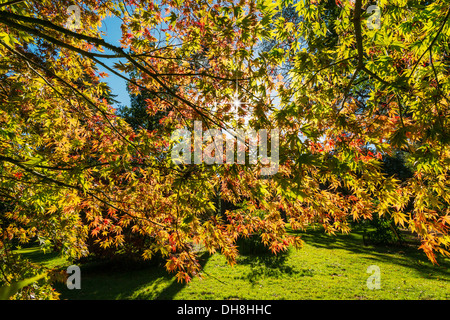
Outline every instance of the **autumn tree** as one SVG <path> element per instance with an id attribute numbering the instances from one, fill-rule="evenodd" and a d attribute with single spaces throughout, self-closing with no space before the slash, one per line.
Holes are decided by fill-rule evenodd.
<path id="1" fill-rule="evenodd" d="M 350 220 L 371 219 L 373 214 L 392 217 L 396 223 L 421 236 L 421 248 L 434 263 L 436 252 L 448 255 L 449 229 L 448 67 L 449 2 L 420 3 L 404 1 L 379 1 L 380 23 L 367 25 L 369 1 L 202 1 L 79 1 L 81 29 L 68 26 L 70 1 L 37 1 L 1 1 L 0 9 L 0 201 L 7 204 L 1 211 L 0 253 L 3 260 L 1 278 L 5 285 L 46 271 L 17 261 L 13 242 L 27 243 L 37 238 L 48 247 L 57 243 L 63 256 L 73 260 L 89 254 L 88 235 L 97 237 L 102 248 L 125 246 L 124 230 L 152 240 L 142 255 L 148 259 L 157 253 L 165 256 L 167 270 L 176 271 L 177 280 L 188 281 L 201 271 L 193 244 L 200 244 L 212 253 L 220 251 L 230 263 L 236 263 L 236 238 L 258 232 L 270 251 L 277 253 L 292 245 L 300 247 L 303 240 L 286 232 L 286 222 L 294 229 L 306 229 L 311 223 L 321 224 L 327 233 L 350 232 Z M 269 179 L 260 177 L 264 164 L 217 164 L 195 163 L 180 165 L 171 161 L 172 133 L 177 129 L 193 129 L 195 121 L 201 121 L 204 130 L 215 129 L 230 132 L 247 124 L 256 129 L 279 129 L 279 168 Z M 131 92 L 152 94 L 145 102 L 148 116 L 162 115 L 157 131 L 128 125 L 107 99 L 110 89 L 101 79 L 100 66 L 129 82 Z M 403 181 L 383 173 L 381 157 L 402 149 L 409 151 L 408 163 L 415 175 Z M 120 44 L 107 43 L 99 30 L 103 18 L 112 15 L 122 19 Z M 230 111 L 237 78 L 246 121 Z M 217 216 L 215 201 L 219 186 L 222 199 L 240 206 Z M 278 13 L 289 6 L 301 20 L 294 24 Z M 259 46 L 264 40 L 288 44 L 261 51 Z M 288 79 L 274 73 L 285 65 Z M 122 59 L 113 68 L 106 64 L 107 59 Z M 413 198 L 414 209 L 404 210 Z M 88 74 L 90 82 L 79 81 Z"/>
<path id="2" fill-rule="evenodd" d="M 447 74 L 443 65 L 448 49 L 445 43 L 448 26 L 449 9 L 445 2 L 417 3 L 402 1 L 379 2 L 380 23 L 373 23 L 370 12 L 366 12 L 370 4 L 365 1 L 339 1 L 339 18 L 333 24 L 339 41 L 330 42 L 319 50 L 301 47 L 304 41 L 315 44 L 329 32 L 326 22 L 327 0 L 296 3 L 298 14 L 303 17 L 302 24 L 293 32 L 298 42 L 291 45 L 290 52 L 278 52 L 279 61 L 294 54 L 295 65 L 290 73 L 295 80 L 290 86 L 280 91 L 285 103 L 277 115 L 280 127 L 291 127 L 302 132 L 306 138 L 301 140 L 292 134 L 285 155 L 290 155 L 292 176 L 298 178 L 298 193 L 303 196 L 302 206 L 297 206 L 300 218 L 313 209 L 311 217 L 319 217 L 329 231 L 347 228 L 346 217 L 350 214 L 354 219 L 371 218 L 372 214 L 392 217 L 396 223 L 418 234 L 422 240 L 421 248 L 435 262 L 434 250 L 448 255 L 448 198 L 446 194 L 448 170 L 447 109 L 448 102 L 445 93 Z M 409 152 L 408 163 L 415 175 L 402 182 L 395 177 L 382 174 L 379 160 L 385 155 L 393 155 L 398 149 Z M 317 194 L 317 185 L 326 182 L 331 186 L 328 191 Z M 337 192 L 341 186 L 352 191 L 350 195 Z M 422 18 L 434 16 L 433 24 L 425 24 Z M 332 199 L 333 209 L 324 206 L 325 199 Z M 415 206 L 411 212 L 404 211 L 411 201 Z M 294 26 L 286 24 L 284 30 L 290 30 Z"/>

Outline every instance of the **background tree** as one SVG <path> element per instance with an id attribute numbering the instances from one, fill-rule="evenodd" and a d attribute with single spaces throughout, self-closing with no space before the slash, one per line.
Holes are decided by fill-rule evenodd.
<path id="1" fill-rule="evenodd" d="M 147 90 L 141 89 L 134 93 L 130 90 L 128 85 L 128 90 L 130 98 L 130 106 L 120 106 L 119 111 L 120 116 L 124 118 L 130 125 L 135 131 L 142 129 L 149 131 L 155 130 L 158 127 L 160 127 L 160 123 L 159 123 L 164 116 L 167 116 L 167 111 L 166 113 L 159 111 L 154 115 L 150 115 L 147 111 L 147 107 L 148 103 L 147 101 L 151 101 L 153 99 L 158 99 L 157 95 Z M 135 78 L 132 71 L 130 75 L 131 79 Z"/>

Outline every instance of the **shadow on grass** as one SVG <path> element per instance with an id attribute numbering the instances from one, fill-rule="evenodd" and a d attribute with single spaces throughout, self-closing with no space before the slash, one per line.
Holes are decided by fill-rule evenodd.
<path id="1" fill-rule="evenodd" d="M 179 292 L 187 285 L 184 283 L 180 283 L 178 282 L 174 279 L 171 284 L 163 289 L 158 295 L 155 299 L 158 300 L 172 300 L 178 292 Z M 208 252 L 204 252 L 203 254 L 199 256 L 199 262 L 201 266 L 201 269 L 203 269 L 210 257 L 210 255 Z M 144 296 L 140 297 L 137 298 L 139 299 L 149 299 Z"/>
<path id="2" fill-rule="evenodd" d="M 167 300 L 173 299 L 177 293 L 185 287 L 186 283 L 178 283 L 175 278 L 174 274 L 170 274 L 165 270 L 163 261 L 157 262 L 125 263 L 124 262 L 92 262 L 80 265 L 81 271 L 81 290 L 70 290 L 63 284 L 55 283 L 55 289 L 61 293 L 60 299 L 77 300 L 115 300 L 119 299 L 154 300 L 154 299 Z M 205 253 L 200 255 L 199 261 L 203 268 L 209 258 L 209 254 Z"/>
<path id="3" fill-rule="evenodd" d="M 331 249 L 339 249 L 348 251 L 355 254 L 360 254 L 367 255 L 366 259 L 383 262 L 397 264 L 397 265 L 413 269 L 426 278 L 432 275 L 440 274 L 446 277 L 443 281 L 449 281 L 450 275 L 450 259 L 444 257 L 437 254 L 437 265 L 433 265 L 432 263 L 421 250 L 418 249 L 419 244 L 387 245 L 365 245 L 363 240 L 362 233 L 358 231 L 347 234 L 328 235 L 321 230 L 309 230 L 306 232 L 297 232 L 308 245 L 318 248 Z"/>
<path id="4" fill-rule="evenodd" d="M 312 272 L 309 270 L 299 270 L 287 264 L 287 262 L 289 255 L 289 251 L 284 251 L 274 254 L 267 247 L 263 245 L 259 236 L 258 235 L 254 235 L 247 238 L 242 238 L 238 239 L 237 243 L 240 255 L 238 263 L 240 264 L 249 266 L 249 271 L 240 278 L 247 280 L 253 285 L 260 280 L 266 278 L 276 278 L 293 276 L 294 274 L 302 276 L 313 276 Z"/>
<path id="5" fill-rule="evenodd" d="M 298 274 L 301 272 L 286 264 L 286 261 L 288 257 L 288 252 L 283 252 L 276 255 L 267 253 L 260 255 L 248 255 L 239 259 L 239 264 L 248 265 L 250 270 L 246 274 L 242 276 L 242 279 L 249 281 L 252 285 L 256 284 L 259 280 L 266 278 L 276 278 L 293 276 L 294 274 Z M 302 276 L 313 275 L 303 272 L 302 272 Z"/>
<path id="6" fill-rule="evenodd" d="M 38 244 L 34 244 L 34 246 L 23 248 L 17 251 L 22 257 L 31 261 L 38 264 L 44 265 L 48 267 L 52 267 L 64 263 L 65 259 L 61 257 L 60 253 L 54 252 L 49 252 L 44 254 L 40 248 Z"/>

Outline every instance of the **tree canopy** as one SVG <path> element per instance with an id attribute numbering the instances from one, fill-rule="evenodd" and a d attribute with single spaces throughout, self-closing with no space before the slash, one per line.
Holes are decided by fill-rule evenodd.
<path id="1" fill-rule="evenodd" d="M 436 254 L 449 255 L 450 235 L 449 126 L 450 1 L 377 1 L 380 23 L 375 26 L 366 23 L 375 13 L 367 11 L 370 1 L 281 0 L 123 1 L 78 0 L 79 23 L 70 26 L 74 12 L 67 10 L 71 1 L 2 1 L 0 7 L 0 232 L 1 282 L 7 284 L 40 274 L 42 269 L 31 267 L 12 253 L 15 246 L 38 239 L 44 248 L 54 248 L 73 260 L 90 254 L 87 239 L 92 236 L 102 248 L 125 246 L 129 232 L 149 240 L 141 255 L 148 260 L 157 253 L 166 257 L 165 267 L 184 282 L 201 273 L 194 245 L 204 246 L 210 253 L 221 252 L 232 265 L 237 260 L 236 238 L 257 233 L 274 254 L 290 246 L 301 247 L 302 239 L 286 232 L 286 223 L 294 230 L 302 230 L 313 224 L 321 224 L 327 233 L 351 232 L 351 222 L 371 218 L 375 214 L 392 218 L 396 224 L 420 236 L 422 249 L 431 261 L 436 262 Z M 210 164 L 203 163 L 175 164 L 170 157 L 174 144 L 171 134 L 178 129 L 194 130 L 194 121 L 200 121 L 203 130 L 216 129 L 228 132 L 241 128 L 279 130 L 279 160 L 277 173 L 261 177 L 265 162 Z M 113 91 L 108 86 L 99 67 L 128 81 L 130 92 L 143 99 L 146 125 L 131 124 L 112 104 Z M 107 43 L 100 29 L 103 20 L 111 15 L 121 19 L 121 43 Z M 400 177 L 383 169 L 383 158 L 394 156 L 401 151 L 409 173 Z M 221 199 L 237 206 L 221 214 L 217 209 L 218 189 Z M 233 103 L 238 90 L 240 104 Z M 107 61 L 117 61 L 112 68 Z"/>

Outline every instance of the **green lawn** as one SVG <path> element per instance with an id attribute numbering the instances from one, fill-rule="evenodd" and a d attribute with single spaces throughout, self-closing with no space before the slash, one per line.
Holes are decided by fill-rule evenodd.
<path id="1" fill-rule="evenodd" d="M 297 251 L 292 248 L 287 254 L 276 256 L 267 255 L 255 256 L 240 256 L 236 266 L 230 267 L 221 254 L 203 255 L 204 279 L 194 279 L 187 285 L 177 283 L 172 274 L 167 274 L 163 268 L 155 266 L 125 267 L 108 264 L 95 264 L 81 265 L 81 290 L 69 290 L 61 284 L 55 286 L 62 294 L 60 299 L 189 299 L 194 300 L 217 299 L 281 299 L 285 300 L 312 299 L 450 299 L 450 259 L 438 259 L 439 265 L 433 266 L 416 247 L 400 247 L 364 246 L 360 234 L 328 236 L 319 231 L 312 231 L 302 235 L 306 243 L 303 249 Z M 370 274 L 365 272 L 370 265 L 377 265 L 381 272 L 381 287 L 378 291 L 368 289 L 366 282 Z M 40 255 L 41 263 L 62 263 L 53 255 L 44 261 Z M 35 251 L 28 249 L 34 258 L 38 258 Z"/>

